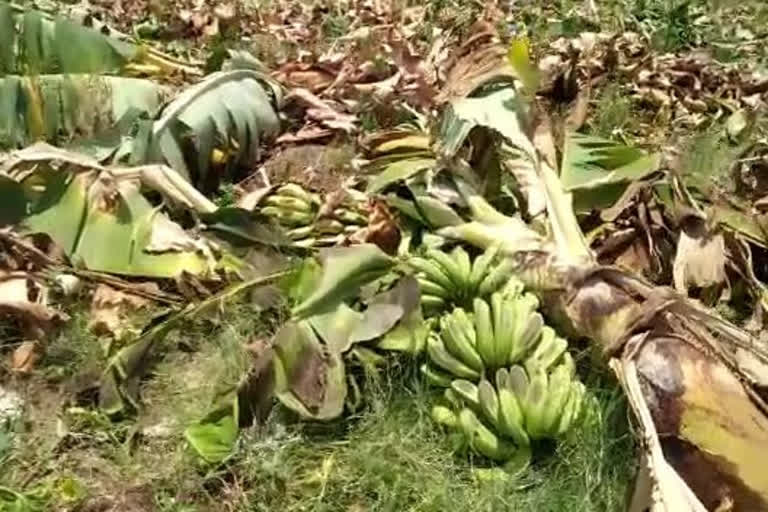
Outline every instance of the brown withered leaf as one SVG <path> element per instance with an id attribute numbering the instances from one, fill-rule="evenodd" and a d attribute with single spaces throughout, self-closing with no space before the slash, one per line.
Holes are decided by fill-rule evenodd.
<path id="1" fill-rule="evenodd" d="M 336 73 L 324 66 L 293 62 L 284 65 L 273 74 L 274 78 L 283 83 L 289 87 L 307 89 L 313 93 L 317 93 L 329 87 L 334 81 Z"/>
<path id="2" fill-rule="evenodd" d="M 726 260 L 725 242 L 722 233 L 710 233 L 706 227 L 705 220 L 690 214 L 683 222 L 673 266 L 673 277 L 675 288 L 682 293 L 686 293 L 689 287 L 699 287 L 703 288 L 723 283 L 726 278 L 725 270 Z"/>
<path id="3" fill-rule="evenodd" d="M 12 371 L 20 373 L 28 373 L 32 371 L 41 356 L 41 352 L 39 348 L 39 343 L 35 341 L 23 341 L 14 351 L 11 358 L 11 367 Z"/>
<path id="4" fill-rule="evenodd" d="M 105 284 L 101 284 L 96 288 L 91 302 L 90 319 L 87 328 L 98 335 L 107 335 L 120 339 L 130 328 L 130 315 L 152 303 L 148 299 L 117 290 Z M 156 283 L 144 283 L 145 287 L 154 291 L 160 291 Z"/>
<path id="5" fill-rule="evenodd" d="M 291 102 L 300 106 L 306 110 L 305 114 L 308 119 L 318 122 L 321 125 L 333 130 L 343 131 L 349 134 L 357 130 L 356 126 L 357 120 L 356 116 L 341 112 L 333 108 L 330 103 L 321 99 L 308 90 L 300 88 L 292 89 L 287 95 L 285 99 L 286 103 Z"/>

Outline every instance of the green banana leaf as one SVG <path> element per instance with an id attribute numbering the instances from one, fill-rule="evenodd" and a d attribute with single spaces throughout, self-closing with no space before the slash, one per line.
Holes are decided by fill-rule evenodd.
<path id="1" fill-rule="evenodd" d="M 184 436 L 193 448 L 206 462 L 213 463 L 221 462 L 231 454 L 239 434 L 239 405 L 237 397 L 231 403 L 223 406 L 213 411 L 201 420 L 185 429 Z"/>
<path id="2" fill-rule="evenodd" d="M 140 53 L 138 46 L 108 37 L 96 31 L 68 20 L 57 17 L 51 19 L 39 11 L 31 10 L 19 10 L 5 2 L 0 2 L 0 76 L 7 74 L 86 73 L 118 73 L 130 62 L 138 57 Z"/>
<path id="3" fill-rule="evenodd" d="M 324 312 L 334 310 L 340 302 L 356 294 L 361 287 L 381 277 L 391 270 L 396 262 L 374 244 L 361 244 L 348 247 L 327 249 L 321 252 L 323 271 L 316 288 L 312 294 L 294 308 L 293 313 L 294 318 L 306 318 Z"/>
<path id="4" fill-rule="evenodd" d="M 609 140 L 577 133 L 567 133 L 565 140 L 560 179 L 564 189 L 574 193 L 575 209 L 581 211 L 610 206 L 616 201 L 629 183 L 646 177 L 658 169 L 661 158 L 659 154 L 649 154 L 641 150 L 613 142 Z"/>
<path id="5" fill-rule="evenodd" d="M 340 353 L 327 350 L 313 330 L 309 321 L 287 322 L 277 334 L 274 346 L 275 354 L 275 389 L 278 399 L 286 406 L 304 417 L 319 420 L 329 420 L 337 417 L 342 413 L 347 393 L 345 366 Z"/>
<path id="6" fill-rule="evenodd" d="M 111 146 L 118 147 L 123 132 L 132 126 L 132 121 L 141 116 L 152 116 L 168 96 L 168 89 L 151 81 L 141 79 L 83 74 L 68 75 L 8 76 L 0 79 L 0 149 L 25 146 L 37 140 L 45 140 L 54 144 L 64 144 L 76 139 L 86 139 L 117 131 Z"/>
<path id="7" fill-rule="evenodd" d="M 135 155 L 141 147 L 134 147 L 134 161 L 164 161 L 190 181 L 197 183 L 206 182 L 210 171 L 212 150 L 219 147 L 230 155 L 229 164 L 236 165 L 254 161 L 259 155 L 260 145 L 277 135 L 280 125 L 276 110 L 281 101 L 280 89 L 265 75 L 252 70 L 241 69 L 211 74 L 203 81 L 185 90 L 167 106 L 151 128 L 149 155 Z"/>
<path id="8" fill-rule="evenodd" d="M 21 228 L 28 233 L 46 233 L 61 247 L 70 259 L 90 270 L 117 274 L 164 278 L 175 277 L 184 272 L 199 274 L 212 270 L 212 259 L 196 250 L 173 250 L 157 253 L 146 252 L 154 232 L 171 222 L 147 201 L 135 185 L 127 182 L 106 182 L 89 173 L 73 175 L 61 173 L 48 176 L 45 182 L 45 190 L 39 198 L 31 201 L 31 214 L 22 220 Z M 184 244 L 188 241 L 175 240 Z"/>

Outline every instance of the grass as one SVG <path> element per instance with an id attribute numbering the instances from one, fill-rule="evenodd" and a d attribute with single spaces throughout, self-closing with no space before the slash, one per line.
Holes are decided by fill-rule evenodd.
<path id="1" fill-rule="evenodd" d="M 633 470 L 633 442 L 627 426 L 626 407 L 615 384 L 590 376 L 594 397 L 588 421 L 561 446 L 543 448 L 543 454 L 520 480 L 487 482 L 476 479 L 473 468 L 486 466 L 486 462 L 455 453 L 448 436 L 428 416 L 435 392 L 425 387 L 413 361 L 395 361 L 377 381 L 365 383 L 365 406 L 345 419 L 325 424 L 302 423 L 282 408 L 276 408 L 265 425 L 246 430 L 234 456 L 222 466 L 207 466 L 197 459 L 183 440 L 183 427 L 206 414 L 221 392 L 235 385 L 249 363 L 244 345 L 272 331 L 278 319 L 259 313 L 246 305 L 231 304 L 220 317 L 196 320 L 169 336 L 159 348 L 142 390 L 143 408 L 136 417 L 113 423 L 73 396 L 72 383 L 84 378 L 81 369 L 104 363 L 97 341 L 85 331 L 85 313 L 79 313 L 53 344 L 37 375 L 17 385 L 28 402 L 30 421 L 18 436 L 0 478 L 0 485 L 30 494 L 56 510 L 76 510 L 106 496 L 127 510 L 148 503 L 162 511 L 399 511 L 478 510 L 605 511 L 622 509 Z"/>

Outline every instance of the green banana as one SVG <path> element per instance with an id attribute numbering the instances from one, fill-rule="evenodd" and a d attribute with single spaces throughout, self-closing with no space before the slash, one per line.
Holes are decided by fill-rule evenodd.
<path id="1" fill-rule="evenodd" d="M 510 319 L 510 309 L 507 302 L 499 292 L 491 295 L 491 315 L 493 326 L 494 337 L 493 360 L 492 365 L 497 368 L 506 364 L 510 349 L 509 346 L 512 332 L 509 325 Z"/>
<path id="2" fill-rule="evenodd" d="M 481 374 L 484 368 L 483 362 L 475 349 L 463 335 L 459 332 L 461 328 L 456 324 L 458 323 L 454 315 L 448 315 L 440 319 L 441 329 L 441 338 L 445 347 L 450 354 L 454 356 L 464 364 Z"/>
<path id="3" fill-rule="evenodd" d="M 498 430 L 500 427 L 499 397 L 493 385 L 488 380 L 484 379 L 477 385 L 480 408 L 488 422 Z"/>
<path id="4" fill-rule="evenodd" d="M 474 412 L 467 408 L 463 408 L 458 416 L 458 421 L 464 433 L 469 439 L 469 443 L 472 448 L 482 455 L 491 459 L 499 461 L 504 461 L 509 459 L 514 455 L 516 448 L 512 445 L 502 440 L 480 422 Z"/>
<path id="5" fill-rule="evenodd" d="M 501 368 L 496 371 L 495 380 L 497 389 L 500 390 L 503 388 L 511 389 L 509 378 L 509 371 L 505 368 Z"/>
<path id="6" fill-rule="evenodd" d="M 311 237 L 293 241 L 292 246 L 300 248 L 305 248 L 309 249 L 317 246 L 317 239 Z"/>
<path id="7" fill-rule="evenodd" d="M 514 261 L 510 259 L 505 259 L 490 272 L 486 276 L 481 283 L 477 292 L 478 296 L 486 296 L 498 290 L 510 277 L 515 267 Z"/>
<path id="8" fill-rule="evenodd" d="M 478 352 L 486 366 L 490 367 L 493 366 L 495 355 L 495 342 L 490 310 L 488 303 L 478 297 L 473 301 L 474 311 L 474 318 L 476 334 L 476 347 Z"/>
<path id="9" fill-rule="evenodd" d="M 480 399 L 478 387 L 473 383 L 467 380 L 461 379 L 452 380 L 451 388 L 462 401 L 474 410 L 480 410 Z"/>
<path id="10" fill-rule="evenodd" d="M 542 370 L 537 370 L 534 374 L 530 375 L 530 383 L 524 401 L 524 411 L 526 430 L 529 436 L 533 439 L 540 439 L 546 437 L 547 433 L 544 421 L 545 412 L 547 404 L 548 378 L 546 373 Z"/>
<path id="11" fill-rule="evenodd" d="M 507 387 L 512 390 L 515 395 L 522 406 L 528 391 L 529 383 L 528 376 L 523 368 L 518 365 L 516 365 L 509 368 L 507 382 Z"/>
<path id="12" fill-rule="evenodd" d="M 473 348 L 476 347 L 476 335 L 474 323 L 463 308 L 456 308 L 453 312 L 453 316 L 455 320 L 457 328 L 459 329 L 459 333 Z"/>
<path id="13" fill-rule="evenodd" d="M 560 365 L 552 371 L 549 377 L 548 387 L 545 407 L 542 422 L 542 427 L 547 434 L 551 437 L 555 437 L 559 426 L 559 422 L 565 406 L 569 398 L 570 391 L 572 387 L 568 373 L 568 369 L 565 365 Z"/>
<path id="14" fill-rule="evenodd" d="M 534 372 L 536 369 L 547 370 L 564 354 L 567 348 L 567 340 L 557 337 L 551 329 L 546 332 L 546 336 L 542 335 L 540 340 L 534 351 L 526 360 L 524 364 L 529 374 Z"/>
<path id="15" fill-rule="evenodd" d="M 442 297 L 431 295 L 426 294 L 422 294 L 420 304 L 421 302 L 422 307 L 429 309 L 443 309 L 446 305 L 445 299 Z"/>
<path id="16" fill-rule="evenodd" d="M 431 384 L 438 387 L 443 387 L 447 388 L 450 387 L 452 380 L 452 376 L 435 368 L 428 364 L 423 364 L 420 368 L 421 373 L 425 376 L 426 380 Z"/>
<path id="17" fill-rule="evenodd" d="M 582 382 L 576 381 L 572 383 L 566 410 L 560 420 L 558 428 L 558 435 L 563 435 L 581 420 L 582 415 L 584 412 L 584 400 L 586 392 L 585 386 Z M 565 413 L 570 415 L 566 418 Z"/>
<path id="18" fill-rule="evenodd" d="M 267 216 L 275 218 L 281 223 L 291 225 L 302 226 L 311 223 L 314 217 L 311 213 L 308 213 L 291 210 L 287 210 L 273 206 L 267 206 L 260 209 L 261 213 Z"/>
<path id="19" fill-rule="evenodd" d="M 468 276 L 464 274 L 461 268 L 456 261 L 447 254 L 437 249 L 431 249 L 426 252 L 426 257 L 434 261 L 442 268 L 453 284 L 453 289 L 457 289 L 460 295 L 466 288 L 466 281 Z"/>
<path id="20" fill-rule="evenodd" d="M 304 201 L 308 203 L 316 203 L 316 198 L 301 186 L 297 184 L 293 183 L 289 183 L 279 187 L 276 192 L 278 195 L 296 198 Z"/>
<path id="21" fill-rule="evenodd" d="M 311 236 L 314 228 L 311 224 L 306 226 L 299 227 L 287 231 L 286 234 L 291 240 L 301 240 Z"/>
<path id="22" fill-rule="evenodd" d="M 446 401 L 450 404 L 452 408 L 457 409 L 461 409 L 464 405 L 462 400 L 460 396 L 451 388 L 446 388 L 443 393 Z"/>
<path id="23" fill-rule="evenodd" d="M 514 343 L 507 359 L 510 364 L 515 363 L 527 354 L 540 338 L 544 325 L 542 316 L 537 312 L 532 312 L 525 307 L 517 306 L 514 314 L 517 321 L 513 333 Z"/>
<path id="24" fill-rule="evenodd" d="M 448 352 L 440 339 L 436 336 L 430 336 L 427 341 L 427 352 L 430 358 L 436 365 L 460 378 L 471 379 L 479 379 L 480 373 L 466 365 L 457 359 Z"/>
<path id="25" fill-rule="evenodd" d="M 417 257 L 413 257 L 409 259 L 408 263 L 415 271 L 424 273 L 428 279 L 448 290 L 452 290 L 456 287 L 453 282 L 445 271 L 438 265 L 432 261 L 427 259 Z"/>
<path id="26" fill-rule="evenodd" d="M 443 287 L 431 280 L 425 277 L 417 277 L 421 292 L 424 294 L 437 296 L 446 299 L 450 297 L 450 293 Z"/>
<path id="27" fill-rule="evenodd" d="M 345 227 L 343 223 L 333 219 L 324 218 L 319 220 L 315 224 L 315 228 L 318 233 L 323 234 L 330 234 L 335 235 L 343 232 Z"/>
<path id="28" fill-rule="evenodd" d="M 469 255 L 463 247 L 457 245 L 450 255 L 456 263 L 457 267 L 458 267 L 463 278 L 464 285 L 469 288 L 472 267 Z"/>
<path id="29" fill-rule="evenodd" d="M 311 204 L 303 199 L 299 199 L 294 197 L 278 195 L 270 195 L 264 199 L 264 204 L 288 210 L 293 210 L 306 213 L 312 212 L 313 208 Z"/>
<path id="30" fill-rule="evenodd" d="M 483 280 L 490 270 L 499 250 L 499 245 L 494 245 L 474 260 L 470 274 L 469 280 L 469 286 L 472 294 L 476 296 Z"/>
<path id="31" fill-rule="evenodd" d="M 511 438 L 519 446 L 527 446 L 531 443 L 529 437 L 524 427 L 524 414 L 512 390 L 506 387 L 499 387 L 498 391 L 499 411 L 499 430 L 505 435 Z"/>
<path id="32" fill-rule="evenodd" d="M 345 208 L 338 208 L 333 211 L 335 217 L 345 223 L 349 224 L 364 225 L 368 225 L 368 218 L 360 213 L 354 212 Z"/>
<path id="33" fill-rule="evenodd" d="M 447 407 L 438 405 L 437 405 L 432 408 L 431 414 L 434 421 L 439 424 L 454 428 L 458 427 L 458 417 L 456 413 Z"/>

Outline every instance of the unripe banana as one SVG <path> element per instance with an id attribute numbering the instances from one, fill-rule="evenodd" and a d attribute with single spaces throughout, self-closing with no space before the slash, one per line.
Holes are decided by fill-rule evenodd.
<path id="1" fill-rule="evenodd" d="M 542 335 L 540 340 L 534 351 L 525 361 L 525 367 L 529 374 L 539 369 L 546 372 L 563 354 L 567 348 L 567 340 L 556 336 L 551 330 L 545 332 L 546 336 Z"/>
<path id="2" fill-rule="evenodd" d="M 583 409 L 583 400 L 585 392 L 584 386 L 580 381 L 572 382 L 567 403 L 561 416 L 557 429 L 557 435 L 561 436 L 568 432 L 578 421 Z"/>
<path id="3" fill-rule="evenodd" d="M 466 365 L 453 356 L 448 352 L 440 339 L 435 336 L 430 336 L 427 341 L 427 351 L 429 356 L 434 363 L 441 368 L 460 378 L 471 379 L 479 379 L 480 373 Z"/>
<path id="4" fill-rule="evenodd" d="M 547 433 L 544 423 L 544 418 L 547 401 L 548 381 L 547 374 L 542 370 L 538 370 L 530 376 L 530 381 L 524 402 L 524 411 L 526 430 L 529 436 L 533 439 L 540 439 L 546 437 Z"/>
<path id="5" fill-rule="evenodd" d="M 292 197 L 303 200 L 308 203 L 314 203 L 316 198 L 301 186 L 297 184 L 293 183 L 289 183 L 279 187 L 276 192 L 282 196 Z"/>
<path id="6" fill-rule="evenodd" d="M 507 387 L 513 391 L 524 412 L 525 404 L 525 400 L 528 392 L 529 382 L 528 376 L 523 368 L 518 365 L 516 365 L 509 368 L 507 381 L 508 385 Z"/>
<path id="7" fill-rule="evenodd" d="M 455 429 L 458 425 L 458 417 L 456 413 L 450 409 L 444 406 L 437 405 L 432 408 L 431 414 L 434 421 L 438 423 Z"/>
<path id="8" fill-rule="evenodd" d="M 516 322 L 513 333 L 514 341 L 511 352 L 509 353 L 508 360 L 510 364 L 516 363 L 525 356 L 540 339 L 544 326 L 542 316 L 537 312 L 532 312 L 525 307 L 517 307 L 515 313 Z"/>
<path id="9" fill-rule="evenodd" d="M 488 458 L 499 461 L 504 461 L 510 459 L 514 454 L 516 450 L 514 446 L 502 440 L 480 422 L 474 412 L 465 407 L 459 414 L 459 424 L 465 434 L 469 439 L 470 445 L 474 450 Z"/>
<path id="10" fill-rule="evenodd" d="M 474 260 L 470 274 L 469 283 L 469 287 L 472 295 L 480 296 L 479 295 L 478 291 L 483 280 L 492 268 L 492 264 L 494 261 L 499 250 L 499 245 L 494 245 Z"/>
<path id="11" fill-rule="evenodd" d="M 568 368 L 561 364 L 553 370 L 549 377 L 548 387 L 545 407 L 542 422 L 542 427 L 549 437 L 556 437 L 559 425 L 559 421 L 569 397 L 571 388 L 571 381 L 568 375 Z"/>
<path id="12" fill-rule="evenodd" d="M 461 268 L 456 261 L 447 254 L 439 250 L 433 249 L 426 252 L 426 256 L 437 263 L 443 270 L 450 279 L 453 284 L 453 289 L 460 293 L 466 289 L 466 281 L 469 276 L 464 274 Z"/>
<path id="13" fill-rule="evenodd" d="M 478 387 L 473 383 L 467 380 L 461 379 L 454 379 L 451 384 L 451 388 L 455 393 L 463 402 L 474 410 L 480 410 L 480 399 Z"/>
<path id="14" fill-rule="evenodd" d="M 479 404 L 483 414 L 490 424 L 497 429 L 500 429 L 499 399 L 496 391 L 493 385 L 488 380 L 484 379 L 477 386 L 478 390 Z"/>
<path id="15" fill-rule="evenodd" d="M 421 373 L 424 375 L 428 383 L 435 386 L 449 388 L 452 381 L 452 376 L 437 369 L 428 364 L 423 364 L 420 368 Z"/>
<path id="16" fill-rule="evenodd" d="M 469 255 L 463 247 L 457 245 L 450 255 L 456 263 L 463 278 L 464 287 L 468 290 L 470 287 L 470 280 L 472 267 Z"/>
<path id="17" fill-rule="evenodd" d="M 419 284 L 421 292 L 424 294 L 431 295 L 439 297 L 446 299 L 450 297 L 450 293 L 443 287 L 431 280 L 425 277 L 418 277 L 417 280 Z"/>
<path id="18" fill-rule="evenodd" d="M 278 195 L 270 195 L 264 199 L 264 203 L 269 206 L 273 206 L 287 210 L 293 210 L 306 213 L 312 212 L 312 205 L 307 201 L 293 197 Z"/>
<path id="19" fill-rule="evenodd" d="M 497 367 L 504 366 L 509 353 L 509 343 L 511 332 L 508 326 L 509 316 L 510 312 L 506 302 L 501 294 L 497 292 L 491 295 L 491 315 L 493 324 L 494 342 L 492 361 L 493 367 Z"/>
<path id="20" fill-rule="evenodd" d="M 452 313 L 460 333 L 471 346 L 476 347 L 476 334 L 473 320 L 471 319 L 463 308 L 456 308 Z"/>
<path id="21" fill-rule="evenodd" d="M 474 310 L 474 318 L 476 334 L 476 348 L 484 363 L 487 367 L 492 367 L 495 356 L 495 342 L 491 316 L 490 308 L 486 302 L 480 298 L 476 298 L 473 302 Z"/>
<path id="22" fill-rule="evenodd" d="M 463 335 L 460 331 L 461 327 L 457 325 L 457 321 L 455 315 L 447 315 L 441 319 L 441 338 L 445 347 L 450 353 L 467 366 L 478 372 L 478 374 L 482 372 L 484 368 L 482 360 L 475 349 Z"/>
<path id="23" fill-rule="evenodd" d="M 515 267 L 514 261 L 510 259 L 505 259 L 498 265 L 484 278 L 479 287 L 477 292 L 479 296 L 486 296 L 498 290 L 510 278 Z"/>
<path id="24" fill-rule="evenodd" d="M 435 310 L 444 308 L 446 305 L 445 299 L 442 297 L 431 295 L 426 294 L 422 294 L 420 302 L 423 308 L 427 309 L 431 309 Z"/>
<path id="25" fill-rule="evenodd" d="M 302 226 L 311 223 L 314 217 L 311 213 L 299 212 L 300 211 L 282 209 L 274 206 L 267 206 L 260 209 L 261 213 L 267 216 L 273 217 L 283 224 L 289 225 Z"/>
<path id="26" fill-rule="evenodd" d="M 343 232 L 345 227 L 343 223 L 333 219 L 324 218 L 319 220 L 315 223 L 315 229 L 318 233 L 323 234 L 330 234 L 334 235 L 339 234 Z"/>
<path id="27" fill-rule="evenodd" d="M 345 223 L 349 224 L 364 225 L 368 225 L 368 218 L 358 213 L 352 211 L 345 208 L 337 208 L 334 212 L 334 216 Z"/>
<path id="28" fill-rule="evenodd" d="M 301 240 L 311 236 L 315 227 L 311 225 L 299 227 L 287 231 L 286 234 L 291 240 Z"/>
<path id="29" fill-rule="evenodd" d="M 512 390 L 506 387 L 500 387 L 498 388 L 500 430 L 503 434 L 513 439 L 517 446 L 527 446 L 531 443 L 529 437 L 524 427 L 524 414 Z"/>
<path id="30" fill-rule="evenodd" d="M 292 246 L 300 248 L 304 248 L 309 249 L 317 246 L 317 239 L 312 237 L 298 240 L 292 242 Z"/>
<path id="31" fill-rule="evenodd" d="M 409 259 L 408 264 L 415 270 L 419 272 L 423 272 L 428 279 L 450 291 L 454 289 L 455 285 L 445 271 L 433 261 L 417 257 L 413 257 Z"/>

